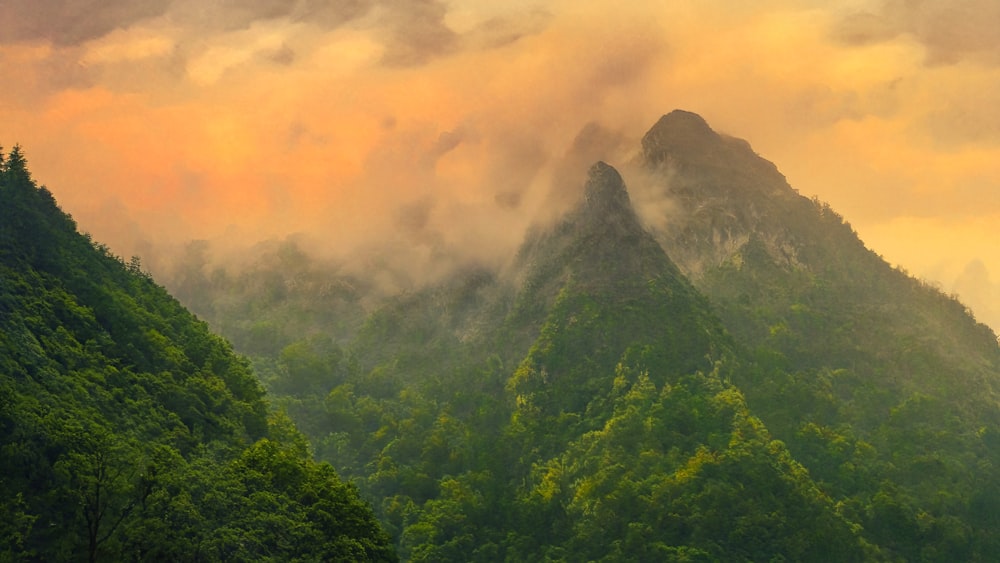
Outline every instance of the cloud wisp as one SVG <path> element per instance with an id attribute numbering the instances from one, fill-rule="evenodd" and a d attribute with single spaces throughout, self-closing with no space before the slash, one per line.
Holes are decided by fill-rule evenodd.
<path id="1" fill-rule="evenodd" d="M 1 142 L 23 144 L 36 172 L 84 228 L 122 254 L 156 255 L 194 239 L 230 240 L 248 247 L 263 239 L 301 234 L 320 254 L 346 256 L 381 253 L 430 278 L 461 262 L 501 263 L 516 247 L 529 223 L 556 214 L 570 202 L 591 159 L 623 165 L 657 117 L 677 107 L 696 111 L 718 131 L 747 139 L 805 195 L 817 195 L 847 217 L 871 247 L 918 275 L 935 276 L 946 286 L 974 259 L 991 272 L 1000 271 L 1000 258 L 978 242 L 998 239 L 1000 147 L 998 36 L 987 25 L 998 8 L 983 0 L 909 2 L 872 0 L 853 3 L 851 10 L 819 7 L 809 0 L 770 0 L 740 7 L 721 0 L 663 5 L 605 1 L 519 0 L 506 3 L 379 0 L 257 0 L 249 2 L 12 0 L 0 4 L 0 75 L 15 76 L 0 93 Z M 947 241 L 947 250 L 913 235 L 918 234 Z"/>

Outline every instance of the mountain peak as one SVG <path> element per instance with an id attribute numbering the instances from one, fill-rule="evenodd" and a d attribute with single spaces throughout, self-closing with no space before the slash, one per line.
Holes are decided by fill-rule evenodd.
<path id="1" fill-rule="evenodd" d="M 630 237 L 644 230 L 633 207 L 625 184 L 620 174 L 615 168 L 603 161 L 598 161 L 589 169 L 584 189 L 584 199 L 579 205 L 574 220 L 579 228 L 593 232 L 602 232 L 603 236 L 618 237 L 628 234 Z"/>
<path id="2" fill-rule="evenodd" d="M 622 177 L 614 167 L 602 161 L 598 161 L 589 169 L 587 181 L 585 187 L 585 205 L 591 209 L 604 212 L 622 208 L 629 208 L 631 204 Z"/>
<path id="3" fill-rule="evenodd" d="M 653 276 L 680 274 L 649 232 L 644 229 L 632 205 L 622 177 L 615 168 L 603 161 L 598 161 L 589 168 L 582 198 L 575 209 L 557 223 L 529 234 L 519 253 L 518 261 L 529 284 L 537 288 L 565 282 L 567 275 L 572 275 L 579 287 L 606 290 L 611 287 L 624 287 L 630 284 L 642 284 Z M 557 295 L 557 291 L 541 291 L 550 297 Z"/>
<path id="4" fill-rule="evenodd" d="M 643 136 L 641 161 L 649 170 L 669 170 L 664 190 L 679 207 L 667 228 L 669 240 L 661 240 L 671 258 L 690 276 L 698 277 L 705 268 L 719 265 L 734 256 L 755 235 L 769 241 L 769 254 L 787 264 L 797 261 L 793 243 L 779 244 L 775 241 L 786 241 L 783 228 L 789 215 L 797 216 L 801 209 L 812 204 L 794 192 L 774 164 L 758 156 L 747 141 L 715 132 L 700 115 L 676 109 L 662 118 Z"/>
<path id="5" fill-rule="evenodd" d="M 714 133 L 703 117 L 696 113 L 680 109 L 676 109 L 662 116 L 653 128 L 653 132 L 658 129 L 678 128 L 685 128 L 692 132 L 698 132 L 702 134 L 709 134 Z"/>
<path id="6" fill-rule="evenodd" d="M 658 121 L 645 135 L 642 140 L 643 153 L 648 161 L 658 162 L 664 159 L 667 155 L 676 153 L 687 154 L 702 152 L 714 152 L 723 140 L 699 114 L 677 109 L 661 117 Z"/>
<path id="7" fill-rule="evenodd" d="M 642 161 L 648 166 L 656 168 L 665 165 L 675 170 L 696 170 L 703 178 L 707 172 L 715 176 L 711 183 L 718 185 L 741 186 L 745 188 L 776 185 L 785 190 L 790 191 L 784 178 L 772 163 L 760 157 L 745 140 L 718 133 L 698 114 L 682 110 L 675 110 L 660 118 L 642 139 Z"/>

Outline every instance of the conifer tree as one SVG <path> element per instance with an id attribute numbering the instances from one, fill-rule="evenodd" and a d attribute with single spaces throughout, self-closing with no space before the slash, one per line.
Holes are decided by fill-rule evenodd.
<path id="1" fill-rule="evenodd" d="M 11 180 L 29 180 L 30 176 L 27 169 L 27 162 L 23 154 L 19 144 L 15 144 L 11 151 L 4 162 L 3 170 Z"/>

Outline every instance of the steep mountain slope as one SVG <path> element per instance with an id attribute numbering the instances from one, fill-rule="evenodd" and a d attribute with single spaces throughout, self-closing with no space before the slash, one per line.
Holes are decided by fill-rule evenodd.
<path id="1" fill-rule="evenodd" d="M 862 557 L 863 546 L 846 521 L 781 445 L 748 410 L 739 391 L 726 381 L 740 368 L 729 338 L 708 305 L 639 223 L 619 173 L 600 161 L 590 169 L 583 203 L 554 228 L 529 242 L 521 254 L 527 271 L 518 304 L 547 302 L 545 318 L 537 337 L 507 384 L 515 399 L 514 415 L 506 436 L 518 459 L 510 465 L 525 471 L 517 488 L 519 520 L 526 521 L 524 544 L 507 547 L 516 558 L 627 559 L 715 558 L 852 560 Z"/>
<path id="2" fill-rule="evenodd" d="M 414 560 L 511 560 L 729 557 L 856 560 L 866 549 L 850 524 L 747 408 L 739 392 L 725 381 L 737 365 L 730 340 L 705 299 L 689 283 L 640 224 L 618 172 L 602 162 L 592 167 L 581 205 L 557 225 L 538 231 L 524 244 L 511 277 L 470 272 L 443 285 L 399 298 L 373 313 L 346 356 L 347 366 L 326 398 L 286 397 L 289 410 L 308 422 L 318 451 L 355 479 L 399 541 L 402 556 Z"/>
<path id="3" fill-rule="evenodd" d="M 357 324 L 358 308 L 348 303 L 343 324 L 334 315 L 281 332 L 281 347 L 244 344 L 282 405 L 308 434 L 317 453 L 357 483 L 397 542 L 402 557 L 412 560 L 995 560 L 1000 559 L 1000 348 L 993 332 L 973 319 L 962 305 L 885 264 L 829 206 L 802 197 L 744 141 L 717 134 L 696 114 L 678 111 L 665 116 L 646 134 L 637 164 L 645 199 L 670 200 L 672 212 L 658 231 L 642 227 L 618 172 L 602 162 L 592 167 L 581 203 L 562 220 L 528 235 L 511 272 L 465 271 L 432 287 L 392 297 Z M 321 275 L 254 309 L 254 314 L 280 318 L 309 300 L 310 290 L 324 283 Z M 226 322 L 238 328 L 260 321 L 229 308 Z M 343 305 L 314 299 L 320 308 L 332 312 Z M 291 270 L 283 267 L 270 273 L 287 281 Z M 245 295 L 267 295 L 256 286 Z"/>
<path id="4" fill-rule="evenodd" d="M 863 244 L 849 226 L 826 205 L 800 197 L 770 163 L 757 156 L 746 142 L 716 134 L 698 115 L 677 111 L 663 117 L 643 138 L 642 164 L 660 179 L 660 190 L 681 208 L 657 238 L 712 301 L 735 338 L 756 357 L 756 368 L 733 377 L 755 411 L 834 496 L 853 506 L 871 541 L 884 545 L 886 553 L 909 558 L 993 558 L 997 553 L 997 525 L 982 514 L 1000 509 L 992 482 L 996 474 L 996 451 L 991 445 L 1000 417 L 1000 348 L 992 331 L 976 322 L 960 303 L 890 267 Z M 895 510 L 891 525 L 881 510 Z"/>
<path id="5" fill-rule="evenodd" d="M 562 414 L 582 415 L 590 401 L 609 392 L 609 376 L 620 361 L 655 375 L 657 385 L 697 370 L 707 371 L 728 351 L 728 339 L 703 297 L 689 283 L 640 224 L 618 171 L 601 161 L 590 168 L 583 203 L 556 226 L 529 239 L 519 255 L 524 280 L 508 325 L 538 326 L 538 334 L 510 383 L 524 417 L 530 412 L 545 426 Z M 531 316 L 542 311 L 541 325 Z M 591 413 L 600 420 L 606 413 Z"/>
<path id="6" fill-rule="evenodd" d="M 790 187 L 773 164 L 756 155 L 745 141 L 716 134 L 700 116 L 679 110 L 666 115 L 643 137 L 641 164 L 659 175 L 661 195 L 672 198 L 680 207 L 662 231 L 655 233 L 667 252 L 702 291 L 724 308 L 727 324 L 741 339 L 756 344 L 770 337 L 770 329 L 786 322 L 795 333 L 813 320 L 825 325 L 825 339 L 803 339 L 797 360 L 825 364 L 835 361 L 837 354 L 864 354 L 874 366 L 886 367 L 896 360 L 868 346 L 881 342 L 877 335 L 889 332 L 931 348 L 927 353 L 961 363 L 964 370 L 996 369 L 998 357 L 996 336 L 984 325 L 976 323 L 963 306 L 890 267 L 862 243 L 846 222 L 825 204 L 802 197 Z M 764 318 L 748 310 L 763 304 L 775 318 Z M 801 320 L 780 309 L 795 305 Z"/>
<path id="7" fill-rule="evenodd" d="M 200 561 L 309 558 L 313 559 L 394 560 L 387 537 L 353 487 L 340 481 L 329 465 L 312 462 L 304 439 L 286 418 L 269 417 L 262 391 L 246 363 L 142 272 L 137 259 L 127 265 L 78 232 L 72 219 L 60 211 L 49 191 L 34 184 L 18 148 L 0 162 L 0 547 L 0 560 L 167 560 Z"/>
<path id="8" fill-rule="evenodd" d="M 956 344 L 973 359 L 970 363 L 994 368 L 997 357 L 995 335 L 984 325 L 976 323 L 963 306 L 890 267 L 880 257 L 866 249 L 847 223 L 824 203 L 802 197 L 791 188 L 773 165 L 755 154 L 746 142 L 716 134 L 699 116 L 678 110 L 663 117 L 643 138 L 643 165 L 661 174 L 663 193 L 678 200 L 682 208 L 665 232 L 655 233 L 673 258 L 698 286 L 708 290 L 724 284 L 714 279 L 727 273 L 740 278 L 743 285 L 762 279 L 757 285 L 785 285 L 792 296 L 825 291 L 834 298 L 851 297 L 830 305 L 822 313 L 850 317 L 859 312 L 855 304 L 883 303 L 891 314 L 886 322 L 915 321 L 912 332 L 933 333 L 946 340 L 935 344 L 939 347 Z M 812 278 L 804 281 L 794 278 L 797 273 Z M 807 287 L 806 282 L 822 287 Z"/>

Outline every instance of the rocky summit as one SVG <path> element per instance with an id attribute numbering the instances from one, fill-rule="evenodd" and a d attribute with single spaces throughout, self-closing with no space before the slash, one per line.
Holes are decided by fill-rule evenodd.
<path id="1" fill-rule="evenodd" d="M 632 207 L 623 180 L 617 170 L 603 161 L 599 161 L 590 168 L 585 186 L 585 200 L 588 206 L 599 212 L 618 212 Z"/>

